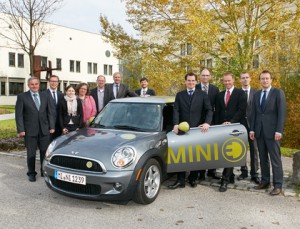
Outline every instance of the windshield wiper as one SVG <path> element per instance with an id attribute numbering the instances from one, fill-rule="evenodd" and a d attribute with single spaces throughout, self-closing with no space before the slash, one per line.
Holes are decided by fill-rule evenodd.
<path id="1" fill-rule="evenodd" d="M 106 126 L 98 123 L 94 123 L 93 122 L 92 127 L 105 128 Z"/>
<path id="2" fill-rule="evenodd" d="M 113 126 L 114 128 L 119 129 L 132 130 L 144 132 L 145 131 L 141 128 L 131 126 L 127 125 L 117 125 Z"/>

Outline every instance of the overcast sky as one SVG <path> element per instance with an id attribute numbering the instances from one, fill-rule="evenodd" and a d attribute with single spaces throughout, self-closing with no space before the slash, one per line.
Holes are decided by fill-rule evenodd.
<path id="1" fill-rule="evenodd" d="M 100 14 L 107 16 L 108 20 L 115 23 L 121 24 L 125 31 L 133 35 L 135 34 L 134 30 L 128 22 L 126 22 L 127 17 L 125 11 L 125 3 L 120 0 L 64 0 L 61 8 L 54 13 L 47 21 L 52 23 L 82 30 L 95 33 L 100 33 L 100 27 L 99 18 Z"/>

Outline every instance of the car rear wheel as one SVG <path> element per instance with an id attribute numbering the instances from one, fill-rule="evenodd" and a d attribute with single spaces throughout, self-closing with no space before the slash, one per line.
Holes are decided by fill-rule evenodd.
<path id="1" fill-rule="evenodd" d="M 160 190 L 161 184 L 161 169 L 160 165 L 157 160 L 153 159 L 149 159 L 143 168 L 140 178 L 138 182 L 137 189 L 133 199 L 136 203 L 145 204 L 149 204 L 153 202 L 157 197 Z"/>

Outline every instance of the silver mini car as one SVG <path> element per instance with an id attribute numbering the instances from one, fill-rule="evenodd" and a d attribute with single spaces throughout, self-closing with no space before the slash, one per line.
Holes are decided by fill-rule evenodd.
<path id="1" fill-rule="evenodd" d="M 184 134 L 178 136 L 172 132 L 173 124 L 172 125 L 174 97 L 136 97 L 112 100 L 94 120 L 90 127 L 69 133 L 58 138 L 49 145 L 43 165 L 46 184 L 53 190 L 69 196 L 88 199 L 127 201 L 133 199 L 136 203 L 149 204 L 155 200 L 167 173 L 214 168 L 219 168 L 240 166 L 245 164 L 248 144 L 247 139 L 247 132 L 244 126 L 237 124 L 225 126 L 212 126 L 206 134 L 198 128 L 192 128 Z"/>

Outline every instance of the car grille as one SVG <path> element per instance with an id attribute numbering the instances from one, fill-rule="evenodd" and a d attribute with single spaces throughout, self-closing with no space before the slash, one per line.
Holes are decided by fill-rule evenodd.
<path id="1" fill-rule="evenodd" d="M 51 159 L 50 163 L 54 165 L 60 166 L 62 167 L 74 169 L 88 171 L 97 172 L 101 172 L 103 171 L 101 166 L 96 162 L 91 160 L 73 157 L 61 156 L 53 156 Z"/>
<path id="2" fill-rule="evenodd" d="M 101 189 L 101 188 L 99 185 L 89 184 L 84 185 L 76 184 L 71 183 L 55 179 L 54 177 L 50 177 L 52 185 L 57 188 L 65 191 L 78 194 L 93 195 L 100 195 Z"/>

